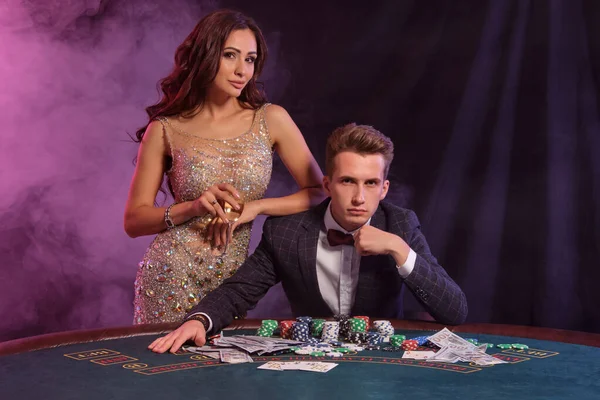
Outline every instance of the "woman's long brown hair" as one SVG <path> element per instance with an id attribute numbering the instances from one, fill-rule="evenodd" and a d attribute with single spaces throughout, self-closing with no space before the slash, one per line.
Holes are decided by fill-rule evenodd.
<path id="1" fill-rule="evenodd" d="M 157 104 L 147 107 L 146 111 L 150 122 L 161 115 L 167 117 L 177 115 L 190 116 L 204 103 L 208 87 L 216 77 L 220 64 L 224 45 L 231 32 L 235 30 L 249 29 L 254 33 L 257 44 L 257 56 L 254 66 L 254 74 L 242 91 L 238 99 L 243 106 L 254 109 L 258 108 L 266 102 L 266 97 L 256 80 L 263 69 L 267 54 L 267 46 L 261 31 L 252 19 L 239 12 L 230 10 L 218 10 L 207 15 L 198 22 L 194 29 L 177 49 L 175 56 L 175 65 L 170 75 L 160 81 L 159 85 L 162 92 L 162 98 Z M 141 142 L 148 125 L 148 124 L 136 131 L 136 141 Z"/>

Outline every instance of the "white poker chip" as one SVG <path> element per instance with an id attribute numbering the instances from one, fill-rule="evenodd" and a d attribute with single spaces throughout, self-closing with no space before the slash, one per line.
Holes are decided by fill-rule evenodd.
<path id="1" fill-rule="evenodd" d="M 343 343 L 342 346 L 343 347 L 353 351 L 361 351 L 365 349 L 361 346 L 355 344 L 347 343 Z"/>

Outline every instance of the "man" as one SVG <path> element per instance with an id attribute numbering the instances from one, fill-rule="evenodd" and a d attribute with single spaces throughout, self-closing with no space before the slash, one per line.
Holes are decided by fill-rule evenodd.
<path id="1" fill-rule="evenodd" d="M 245 315 L 265 294 L 269 288 L 281 281 L 295 316 L 329 317 L 335 314 L 363 315 L 392 318 L 402 318 L 401 290 L 404 283 L 438 322 L 449 324 L 463 324 L 467 314 L 466 298 L 458 286 L 437 262 L 420 230 L 420 224 L 414 212 L 383 202 L 389 188 L 387 176 L 393 156 L 393 144 L 389 138 L 369 126 L 349 124 L 334 131 L 328 139 L 326 151 L 326 175 L 323 180 L 324 187 L 330 198 L 311 210 L 289 216 L 268 218 L 264 225 L 262 240 L 254 252 L 231 278 L 205 297 L 188 315 L 185 322 L 176 330 L 152 343 L 149 347 L 154 352 L 177 351 L 184 342 L 191 339 L 199 346 L 204 345 L 207 331 L 216 332 L 231 323 L 235 316 Z"/>

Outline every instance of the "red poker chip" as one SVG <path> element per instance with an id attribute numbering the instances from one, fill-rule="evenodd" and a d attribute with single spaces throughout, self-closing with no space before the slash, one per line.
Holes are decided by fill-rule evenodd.
<path id="1" fill-rule="evenodd" d="M 280 332 L 280 336 L 285 339 L 291 339 L 292 337 L 292 330 L 293 324 L 297 321 L 291 320 L 284 320 L 279 323 Z"/>
<path id="2" fill-rule="evenodd" d="M 406 340 L 402 342 L 401 347 L 404 350 L 417 350 L 419 347 L 419 345 L 417 341 L 415 340 Z"/>

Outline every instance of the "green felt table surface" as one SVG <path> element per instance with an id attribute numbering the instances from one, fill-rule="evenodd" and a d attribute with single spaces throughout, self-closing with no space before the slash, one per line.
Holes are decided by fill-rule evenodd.
<path id="1" fill-rule="evenodd" d="M 140 336 L 70 345 L 18 354 L 0 356 L 0 399 L 219 399 L 400 399 L 600 399 L 600 348 L 581 345 L 525 338 L 461 333 L 463 337 L 491 343 L 521 343 L 529 345 L 529 351 L 490 349 L 488 353 L 497 353 L 509 363 L 490 367 L 482 367 L 463 363 L 447 364 L 401 359 L 402 352 L 366 351 L 336 359 L 289 354 L 269 357 L 254 357 L 254 363 L 229 365 L 188 353 L 176 355 L 151 353 L 146 347 L 157 335 Z M 258 366 L 271 359 L 292 360 L 315 360 L 339 363 L 337 367 L 326 373 L 257 370 Z M 397 330 L 396 333 L 413 337 L 434 333 L 419 331 Z M 251 334 L 255 331 L 226 331 L 224 335 Z"/>

